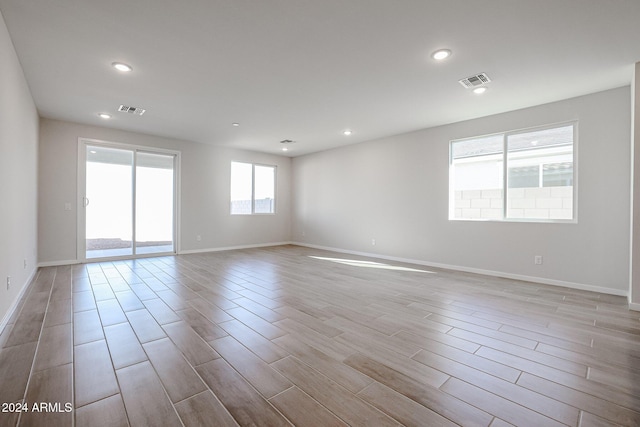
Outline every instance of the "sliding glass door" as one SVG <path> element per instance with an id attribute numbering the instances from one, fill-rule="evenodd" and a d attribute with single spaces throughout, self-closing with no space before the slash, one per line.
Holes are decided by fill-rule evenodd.
<path id="1" fill-rule="evenodd" d="M 175 253 L 176 175 L 176 154 L 156 152 L 106 144 L 98 144 L 87 141 L 80 146 L 83 155 L 84 193 L 82 204 L 84 212 L 84 239 L 79 246 L 84 248 L 84 259 L 127 257 L 148 254 Z"/>

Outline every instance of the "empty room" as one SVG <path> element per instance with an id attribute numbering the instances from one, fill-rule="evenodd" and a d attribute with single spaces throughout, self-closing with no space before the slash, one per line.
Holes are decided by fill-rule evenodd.
<path id="1" fill-rule="evenodd" d="M 562 426 L 640 426 L 640 3 L 636 0 L 447 0 L 242 0 L 144 1 L 0 0 L 0 347 L 0 426 Z"/>

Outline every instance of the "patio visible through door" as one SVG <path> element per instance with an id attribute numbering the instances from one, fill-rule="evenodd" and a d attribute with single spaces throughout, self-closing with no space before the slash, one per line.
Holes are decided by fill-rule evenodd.
<path id="1" fill-rule="evenodd" d="M 164 153 L 84 142 L 84 196 L 82 204 L 84 208 L 84 251 L 85 259 L 125 257 L 148 254 L 175 253 L 175 169 L 176 155 Z"/>

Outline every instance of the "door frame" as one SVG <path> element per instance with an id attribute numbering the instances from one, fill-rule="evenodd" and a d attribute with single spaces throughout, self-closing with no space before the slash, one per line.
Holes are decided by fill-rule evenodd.
<path id="1" fill-rule="evenodd" d="M 158 256 L 175 255 L 179 253 L 180 241 L 180 181 L 181 151 L 165 149 L 154 147 L 79 137 L 78 142 L 77 175 L 77 239 L 76 248 L 78 261 L 83 263 L 97 261 L 97 262 L 113 260 L 142 258 Z M 86 146 L 98 146 L 109 148 L 128 150 L 134 152 L 134 162 L 133 166 L 135 169 L 135 153 L 142 152 L 175 156 L 174 165 L 174 179 L 173 186 L 174 196 L 173 219 L 173 252 L 166 252 L 146 254 L 137 254 L 99 258 L 86 258 L 86 212 L 85 208 L 86 188 Z M 135 226 L 135 189 L 134 187 L 132 193 L 134 211 L 132 215 L 133 226 Z M 135 234 L 132 243 L 135 250 Z"/>

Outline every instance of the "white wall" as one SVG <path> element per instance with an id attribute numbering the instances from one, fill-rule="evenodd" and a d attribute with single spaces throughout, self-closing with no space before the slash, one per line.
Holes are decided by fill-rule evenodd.
<path id="1" fill-rule="evenodd" d="M 0 199 L 2 206 L 0 210 L 0 333 L 5 323 L 6 317 L 35 271 L 37 246 L 37 159 L 38 137 L 38 115 L 22 70 L 3 19 L 0 14 Z M 11 276 L 11 289 L 6 289 L 6 276 Z M 25 269 L 24 264 L 25 259 L 27 264 Z"/>
<path id="2" fill-rule="evenodd" d="M 564 284 L 623 295 L 627 293 L 629 280 L 630 162 L 629 131 L 630 127 L 629 86 L 559 102 L 415 132 L 300 157 L 293 159 L 292 213 L 293 217 L 292 240 L 304 244 L 413 260 L 469 270 L 481 270 L 513 277 L 527 277 L 547 283 Z M 450 140 L 562 122 L 578 119 L 578 199 L 578 224 L 448 221 L 448 161 Z M 544 256 L 544 265 L 534 265 L 534 255 Z"/>
<path id="3" fill-rule="evenodd" d="M 635 64 L 631 88 L 631 109 L 632 113 L 631 130 L 631 164 L 632 172 L 630 181 L 631 185 L 630 197 L 632 201 L 631 212 L 631 224 L 630 243 L 632 255 L 630 266 L 630 283 L 629 296 L 630 308 L 640 311 L 640 62 Z"/>
<path id="4" fill-rule="evenodd" d="M 42 119 L 40 124 L 39 235 L 39 262 L 44 265 L 76 261 L 77 221 L 76 201 L 82 196 L 77 193 L 77 168 L 78 138 L 84 138 L 181 151 L 181 216 L 180 220 L 181 236 L 179 251 L 183 252 L 284 242 L 290 241 L 290 158 L 245 151 L 228 149 L 190 142 L 47 119 Z M 232 160 L 277 165 L 277 214 L 260 216 L 233 216 L 229 215 L 230 181 L 230 164 Z M 64 211 L 65 202 L 73 205 L 72 211 Z M 196 235 L 201 235 L 202 241 L 196 241 Z"/>

